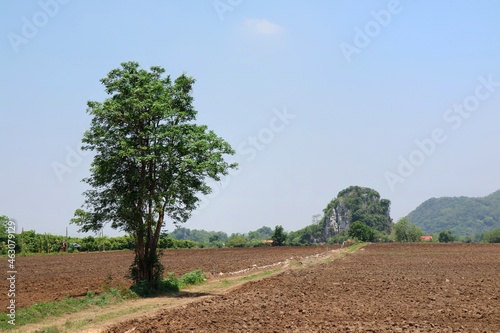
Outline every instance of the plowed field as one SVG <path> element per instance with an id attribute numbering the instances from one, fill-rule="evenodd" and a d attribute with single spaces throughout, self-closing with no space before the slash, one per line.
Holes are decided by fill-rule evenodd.
<path id="1" fill-rule="evenodd" d="M 108 332 L 316 332 L 500 332 L 500 246 L 483 244 L 373 244 L 337 260 L 297 270 L 288 270 L 269 278 L 248 283 L 226 294 L 200 300 L 176 309 L 162 311 L 153 317 L 134 319 L 111 328 Z"/>
<path id="2" fill-rule="evenodd" d="M 99 292 L 107 282 L 116 287 L 122 286 L 129 287 L 131 283 L 125 276 L 133 259 L 133 251 L 124 251 L 120 252 L 105 252 L 23 257 L 16 257 L 16 308 L 22 308 L 43 301 L 50 301 L 63 299 L 68 295 L 75 297 L 86 295 L 87 291 Z M 292 257 L 308 256 L 337 248 L 333 246 L 319 246 L 315 247 L 263 247 L 259 248 L 223 249 L 165 250 L 162 259 L 166 272 L 173 272 L 178 275 L 197 269 L 204 271 L 209 276 L 225 276 L 229 273 L 245 269 L 258 269 L 258 267 L 281 262 Z M 7 279 L 3 278 L 0 283 L 2 294 L 6 294 L 9 289 Z M 8 297 L 0 297 L 0 305 L 2 309 L 6 309 Z M 7 258 L 5 258 L 5 267 L 7 267 Z"/>

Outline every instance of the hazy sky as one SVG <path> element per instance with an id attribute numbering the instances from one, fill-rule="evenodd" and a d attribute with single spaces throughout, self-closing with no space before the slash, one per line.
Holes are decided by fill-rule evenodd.
<path id="1" fill-rule="evenodd" d="M 202 206 L 184 226 L 233 233 L 282 224 L 287 231 L 302 228 L 341 190 L 352 185 L 371 187 L 392 202 L 391 209 L 394 220 L 404 216 L 430 197 L 451 196 L 484 196 L 500 188 L 500 111 L 500 1 L 246 1 L 242 0 L 168 1 L 117 1 L 42 0 L 38 1 L 2 1 L 0 5 L 0 145 L 0 214 L 16 219 L 20 228 L 63 235 L 75 210 L 83 203 L 81 178 L 88 176 L 92 156 L 79 153 L 82 132 L 90 127 L 85 103 L 89 100 L 102 101 L 106 96 L 99 80 L 123 61 L 138 61 L 144 69 L 158 64 L 174 77 L 184 72 L 196 79 L 194 94 L 199 123 L 206 124 L 238 150 L 233 159 L 240 163 L 240 170 L 214 186 L 214 194 L 204 200 Z M 77 227 L 69 224 L 69 233 L 76 236 Z"/>

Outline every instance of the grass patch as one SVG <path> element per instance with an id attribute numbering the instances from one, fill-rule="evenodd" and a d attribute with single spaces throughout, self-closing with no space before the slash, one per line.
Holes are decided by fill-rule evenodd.
<path id="1" fill-rule="evenodd" d="M 364 242 L 360 242 L 352 245 L 347 248 L 348 249 L 347 253 L 351 253 L 356 251 L 361 248 L 367 245 L 369 243 Z"/>
<path id="2" fill-rule="evenodd" d="M 225 280 L 221 280 L 220 283 L 222 286 L 226 287 L 232 285 L 233 283 L 227 279 L 223 279 Z"/>
<path id="3" fill-rule="evenodd" d="M 183 286 L 196 285 L 200 284 L 206 281 L 206 279 L 202 271 L 198 269 L 191 272 L 185 274 L 181 276 L 180 281 Z"/>
<path id="4" fill-rule="evenodd" d="M 8 330 L 31 323 L 37 323 L 50 316 L 60 316 L 66 314 L 73 313 L 95 306 L 103 307 L 105 305 L 118 303 L 126 299 L 136 297 L 134 293 L 129 291 L 123 292 L 117 289 L 112 288 L 107 292 L 96 295 L 90 291 L 84 298 L 76 298 L 68 297 L 61 301 L 47 302 L 43 302 L 35 304 L 27 308 L 18 309 L 16 312 L 15 325 L 11 325 L 6 321 L 11 320 L 6 313 L 0 313 L 0 330 Z M 49 327 L 39 332 L 59 332 L 53 331 L 54 327 Z"/>
<path id="5" fill-rule="evenodd" d="M 276 270 L 267 271 L 246 276 L 240 278 L 239 281 L 248 281 L 272 275 L 272 274 L 282 271 L 279 269 L 274 269 Z"/>
<path id="6" fill-rule="evenodd" d="M 99 323 L 111 319 L 116 318 L 148 308 L 154 309 L 158 306 L 154 305 L 145 306 L 134 308 L 128 308 L 124 310 L 117 311 L 108 313 L 103 315 L 98 315 L 100 316 L 85 319 L 76 321 L 66 321 L 64 325 L 65 331 L 69 331 L 69 330 L 73 331 L 80 328 L 84 327 L 90 323 Z"/>
<path id="7" fill-rule="evenodd" d="M 59 333 L 61 332 L 58 327 L 54 326 L 50 326 L 52 327 L 48 327 L 38 330 L 37 330 L 33 333 Z"/>

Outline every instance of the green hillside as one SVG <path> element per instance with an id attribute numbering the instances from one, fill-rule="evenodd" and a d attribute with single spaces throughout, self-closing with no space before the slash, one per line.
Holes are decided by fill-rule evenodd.
<path id="1" fill-rule="evenodd" d="M 464 197 L 453 197 L 433 198 L 426 201 L 419 206 L 412 212 L 408 216 L 411 222 L 422 228 L 427 233 L 436 233 L 445 230 L 450 230 L 454 233 L 466 236 L 470 236 L 488 231 L 495 228 L 500 228 L 500 190 L 485 197 L 474 198 Z"/>

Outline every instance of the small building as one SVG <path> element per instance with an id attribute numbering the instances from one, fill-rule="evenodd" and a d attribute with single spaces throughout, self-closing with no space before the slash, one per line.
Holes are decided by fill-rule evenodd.
<path id="1" fill-rule="evenodd" d="M 421 241 L 432 241 L 433 237 L 430 235 L 424 235 L 426 236 L 422 236 L 420 237 Z"/>

